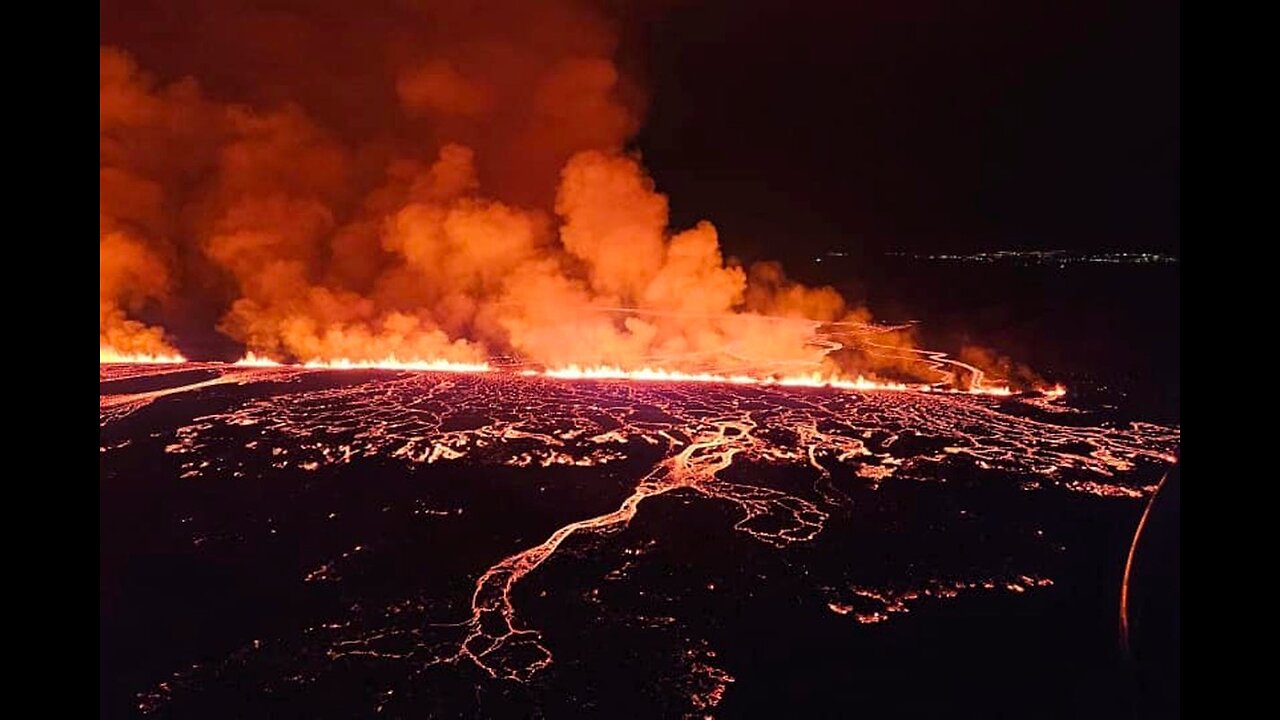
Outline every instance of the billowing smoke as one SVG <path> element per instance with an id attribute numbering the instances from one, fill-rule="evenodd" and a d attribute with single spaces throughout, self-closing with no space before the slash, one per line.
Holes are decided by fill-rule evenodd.
<path id="1" fill-rule="evenodd" d="M 1048 387 L 1047 381 L 1028 366 L 1018 362 L 989 348 L 975 345 L 964 345 L 957 356 L 958 360 L 977 368 L 992 377 L 1021 386 L 1030 387 Z"/>
<path id="2" fill-rule="evenodd" d="M 379 4 L 300 3 L 297 10 L 260 11 L 233 3 L 198 2 L 189 14 L 141 6 L 139 50 L 185 71 L 208 71 L 216 80 L 205 88 L 198 77 L 155 78 L 126 47 L 101 47 L 101 345 L 124 352 L 168 352 L 176 340 L 142 317 L 161 318 L 173 296 L 221 307 L 218 329 L 257 354 L 284 360 L 478 360 L 501 354 L 548 365 L 664 366 L 677 369 L 813 370 L 828 349 L 811 343 L 814 322 L 869 319 L 828 288 L 811 289 L 789 281 L 774 262 L 745 268 L 723 257 L 715 227 L 707 221 L 683 230 L 668 229 L 668 202 L 624 145 L 639 126 L 644 97 L 617 69 L 615 29 L 593 6 L 575 0 L 479 2 L 436 0 Z M 209 35 L 189 48 L 157 43 L 198 21 Z M 351 59 L 349 68 L 326 54 Z"/>

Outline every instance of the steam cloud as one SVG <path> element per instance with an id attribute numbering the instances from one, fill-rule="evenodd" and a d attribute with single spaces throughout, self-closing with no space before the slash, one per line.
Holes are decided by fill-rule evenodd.
<path id="1" fill-rule="evenodd" d="M 667 201 L 623 144 L 638 129 L 644 98 L 616 66 L 617 33 L 592 5 L 571 1 L 506 2 L 387 3 L 385 7 L 317 2 L 269 12 L 227 3 L 195 3 L 195 18 L 148 11 L 154 39 L 170 21 L 175 39 L 194 24 L 208 34 L 189 51 L 149 48 L 151 56 L 179 55 L 176 66 L 211 72 L 222 89 L 216 98 L 193 76 L 163 81 L 147 72 L 127 49 L 106 45 L 100 48 L 100 214 L 101 346 L 124 352 L 171 352 L 174 340 L 139 316 L 163 317 L 174 296 L 223 308 L 218 328 L 257 354 L 286 360 L 377 359 L 474 361 L 504 353 L 551 366 L 608 364 L 624 367 L 814 369 L 827 350 L 811 344 L 812 321 L 868 320 L 829 288 L 807 288 L 789 281 L 773 262 L 745 268 L 724 258 L 712 223 L 669 230 Z"/>

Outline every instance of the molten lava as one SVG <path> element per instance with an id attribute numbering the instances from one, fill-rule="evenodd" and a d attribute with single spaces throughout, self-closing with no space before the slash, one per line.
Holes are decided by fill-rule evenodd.
<path id="1" fill-rule="evenodd" d="M 603 366 L 583 367 L 571 365 L 542 371 L 530 370 L 521 371 L 522 375 L 574 380 L 626 380 L 644 382 L 708 383 L 742 385 L 818 388 L 832 388 L 846 390 L 877 391 L 963 392 L 972 394 L 1006 396 L 1014 394 L 1010 388 L 1002 386 L 976 386 L 963 390 L 954 390 L 935 384 L 890 382 L 870 379 L 860 375 L 850 380 L 833 374 L 812 373 L 781 375 L 724 374 L 707 372 L 695 373 L 647 367 L 634 370 L 626 370 L 616 366 Z M 1052 391 L 1054 397 L 1061 397 L 1066 392 L 1059 386 Z"/>
<path id="2" fill-rule="evenodd" d="M 374 364 L 284 365 L 248 355 L 240 364 L 202 364 L 215 377 L 138 392 L 103 391 L 104 463 L 132 446 L 133 438 L 116 431 L 163 397 L 170 415 L 180 406 L 198 414 L 158 445 L 180 478 L 214 483 L 259 477 L 266 486 L 299 473 L 365 473 L 369 462 L 401 464 L 425 475 L 432 466 L 523 469 L 517 477 L 544 478 L 608 467 L 610 477 L 628 478 L 616 503 L 596 507 L 485 559 L 455 602 L 430 605 L 407 600 L 308 630 L 305 641 L 322 643 L 323 651 L 295 660 L 320 677 L 353 661 L 406 663 L 409 668 L 471 667 L 490 678 L 527 683 L 555 662 L 558 639 L 521 617 L 519 586 L 537 581 L 535 572 L 572 543 L 577 554 L 626 529 L 643 506 L 665 495 L 728 508 L 732 529 L 771 548 L 815 543 L 829 524 L 847 522 L 852 493 L 873 493 L 891 483 L 938 487 L 962 476 L 1007 491 L 1069 493 L 1103 502 L 1131 502 L 1153 492 L 1145 478 L 1174 460 L 1180 431 L 1141 422 L 1124 426 L 1045 422 L 1026 410 L 1056 404 L 1064 415 L 1077 412 L 1057 401 L 1061 394 L 1004 398 L 991 388 L 959 392 L 823 376 L 761 377 L 595 367 L 501 370 L 452 374 L 440 371 L 352 373 L 317 384 L 309 379 L 319 373 Z M 997 590 L 1018 594 L 1054 583 L 1037 569 L 999 567 L 975 575 L 924 577 L 912 586 L 826 585 L 818 589 L 821 607 L 859 623 L 878 623 L 903 613 L 920 598 L 947 599 L 962 591 Z M 336 582 L 368 559 L 365 543 L 320 561 L 302 582 Z M 210 415 L 198 398 L 215 385 L 241 399 Z M 717 676 L 707 687 L 723 692 L 728 676 L 701 658 L 688 677 Z M 418 499 L 412 514 L 458 523 L 471 516 L 422 505 Z M 124 371 L 121 379 L 139 378 L 135 366 L 103 366 Z M 168 702 L 164 691 L 146 698 L 147 705 Z M 803 392 L 805 386 L 848 390 L 844 392 Z M 154 366 L 149 373 L 166 374 L 172 366 Z M 260 394 L 254 385 L 278 388 Z M 391 369 L 417 369 L 412 362 Z"/>
<path id="3" fill-rule="evenodd" d="M 475 363 L 464 363 L 445 360 L 413 361 L 401 361 L 393 355 L 377 360 L 353 360 L 345 358 L 339 358 L 331 360 L 313 360 L 302 363 L 305 368 L 342 370 L 357 369 L 382 369 L 416 371 L 473 373 L 478 372 L 488 372 L 491 368 L 487 362 Z"/>
<path id="4" fill-rule="evenodd" d="M 248 367 L 281 367 L 285 364 L 267 357 L 261 356 L 251 351 L 232 364 L 237 366 Z"/>
<path id="5" fill-rule="evenodd" d="M 1015 392 L 1007 386 L 973 385 L 964 389 L 948 388 L 945 383 L 903 383 L 869 379 L 861 375 L 849 379 L 816 371 L 806 374 L 769 375 L 765 374 L 726 374 L 710 372 L 688 372 L 648 367 L 630 370 L 615 366 L 568 366 L 554 368 L 517 370 L 516 374 L 523 377 L 544 377 L 563 380 L 620 380 L 640 382 L 697 383 L 808 388 L 829 388 L 854 391 L 892 391 L 945 392 L 997 396 L 1010 396 Z M 299 367 L 318 370 L 391 370 L 421 372 L 481 373 L 495 371 L 488 362 L 467 363 L 444 360 L 401 360 L 393 355 L 377 360 L 354 360 L 347 358 L 328 360 L 310 360 L 297 364 L 284 363 L 250 351 L 232 364 L 237 367 L 278 368 Z M 189 362 L 186 358 L 176 355 L 124 354 L 102 348 L 100 364 L 173 364 Z M 1059 384 L 1049 388 L 1035 388 L 1046 398 L 1052 400 L 1065 396 L 1067 390 Z"/>
<path id="6" fill-rule="evenodd" d="M 638 381 L 675 382 L 696 382 L 749 385 L 775 385 L 801 387 L 833 387 L 864 390 L 904 390 L 911 389 L 909 385 L 898 383 L 882 383 L 868 380 L 859 375 L 856 380 L 845 380 L 832 376 L 823 376 L 816 372 L 808 375 L 770 376 L 756 376 L 748 374 L 729 375 L 706 372 L 692 373 L 648 367 L 632 370 L 625 370 L 616 366 L 579 367 L 575 364 L 566 367 L 550 369 L 541 372 L 533 371 L 523 371 L 527 375 L 540 374 L 551 378 L 597 380 L 622 379 Z"/>
<path id="7" fill-rule="evenodd" d="M 165 354 L 135 353 L 121 352 L 109 347 L 100 346 L 100 364 L 171 364 L 188 362 L 187 358 L 179 354 Z"/>
<path id="8" fill-rule="evenodd" d="M 464 373 L 487 372 L 491 370 L 489 363 L 463 363 L 444 360 L 420 360 L 404 361 L 392 355 L 376 360 L 354 360 L 347 358 L 338 358 L 330 360 L 310 360 L 298 365 L 308 369 L 331 370 L 367 370 L 371 369 L 425 372 L 453 372 Z M 250 352 L 232 364 L 243 367 L 288 367 L 290 365 Z"/>
<path id="9" fill-rule="evenodd" d="M 464 373 L 487 372 L 491 369 L 489 363 L 463 363 L 444 360 L 420 360 L 404 361 L 392 355 L 376 360 L 354 360 L 347 358 L 339 358 L 328 360 L 310 360 L 300 364 L 301 367 L 323 370 L 367 370 L 371 369 L 428 372 L 453 372 Z M 289 365 L 250 352 L 232 364 L 243 367 L 288 367 Z"/>

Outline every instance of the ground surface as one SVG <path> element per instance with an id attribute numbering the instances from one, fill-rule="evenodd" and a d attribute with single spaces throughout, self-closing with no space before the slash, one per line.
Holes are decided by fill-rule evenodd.
<path id="1" fill-rule="evenodd" d="M 1117 608 L 1126 555 L 1146 501 L 1178 452 L 1179 431 L 1073 401 L 940 394 L 550 380 L 509 375 L 300 370 L 194 365 L 101 367 L 101 701 L 106 717 L 516 717 L 847 716 L 857 711 L 893 716 L 1115 716 L 1128 714 L 1134 701 L 1118 649 Z"/>

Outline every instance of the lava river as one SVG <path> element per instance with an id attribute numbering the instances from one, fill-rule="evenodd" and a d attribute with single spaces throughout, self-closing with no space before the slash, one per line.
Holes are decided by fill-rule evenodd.
<path id="1" fill-rule="evenodd" d="M 172 531 L 204 548 L 261 542 L 290 526 L 289 513 L 316 515 L 311 526 L 375 505 L 386 519 L 400 512 L 418 522 L 455 522 L 480 514 L 463 501 L 444 502 L 458 478 L 498 474 L 552 486 L 557 476 L 599 479 L 599 494 L 587 502 L 554 504 L 542 511 L 552 525 L 531 524 L 517 547 L 476 536 L 463 551 L 476 562 L 438 583 L 319 606 L 295 626 L 216 657 L 178 667 L 135 690 L 136 708 L 146 712 L 193 701 L 234 667 L 266 663 L 274 680 L 261 682 L 263 693 L 302 692 L 354 662 L 400 667 L 363 696 L 372 711 L 404 702 L 416 679 L 476 672 L 483 682 L 529 684 L 555 672 L 568 636 L 548 631 L 524 612 L 521 598 L 550 582 L 536 578 L 551 561 L 597 563 L 579 593 L 599 605 L 599 582 L 629 573 L 663 540 L 619 544 L 615 541 L 659 496 L 718 509 L 731 532 L 767 554 L 820 545 L 828 528 L 856 524 L 860 509 L 892 487 L 991 486 L 1017 494 L 1054 493 L 1094 502 L 1127 502 L 1137 507 L 1179 452 L 1179 429 L 1135 422 L 1104 422 L 1054 396 L 1001 397 L 976 394 L 616 380 L 579 380 L 501 373 L 405 372 L 191 364 L 101 366 L 101 459 L 104 486 L 150 467 L 156 494 L 182 487 L 288 493 L 271 514 L 229 510 L 220 519 L 192 500 L 188 512 L 173 504 Z M 858 582 L 845 577 L 812 578 L 807 587 L 834 622 L 879 623 L 906 612 L 917 603 L 972 592 L 1040 591 L 1053 584 L 1051 562 L 1016 567 L 1003 560 L 922 574 L 909 582 Z M 710 713 L 732 689 L 733 671 L 690 629 L 672 653 L 683 712 Z M 306 569 L 289 581 L 298 585 L 341 583 L 390 550 L 373 524 L 365 534 L 353 533 L 342 550 L 295 549 Z M 356 492 L 378 474 L 402 473 L 404 491 L 393 498 L 311 502 L 306 493 Z M 678 605 L 650 625 L 691 628 Z M 424 559 L 447 550 L 423 546 Z"/>

